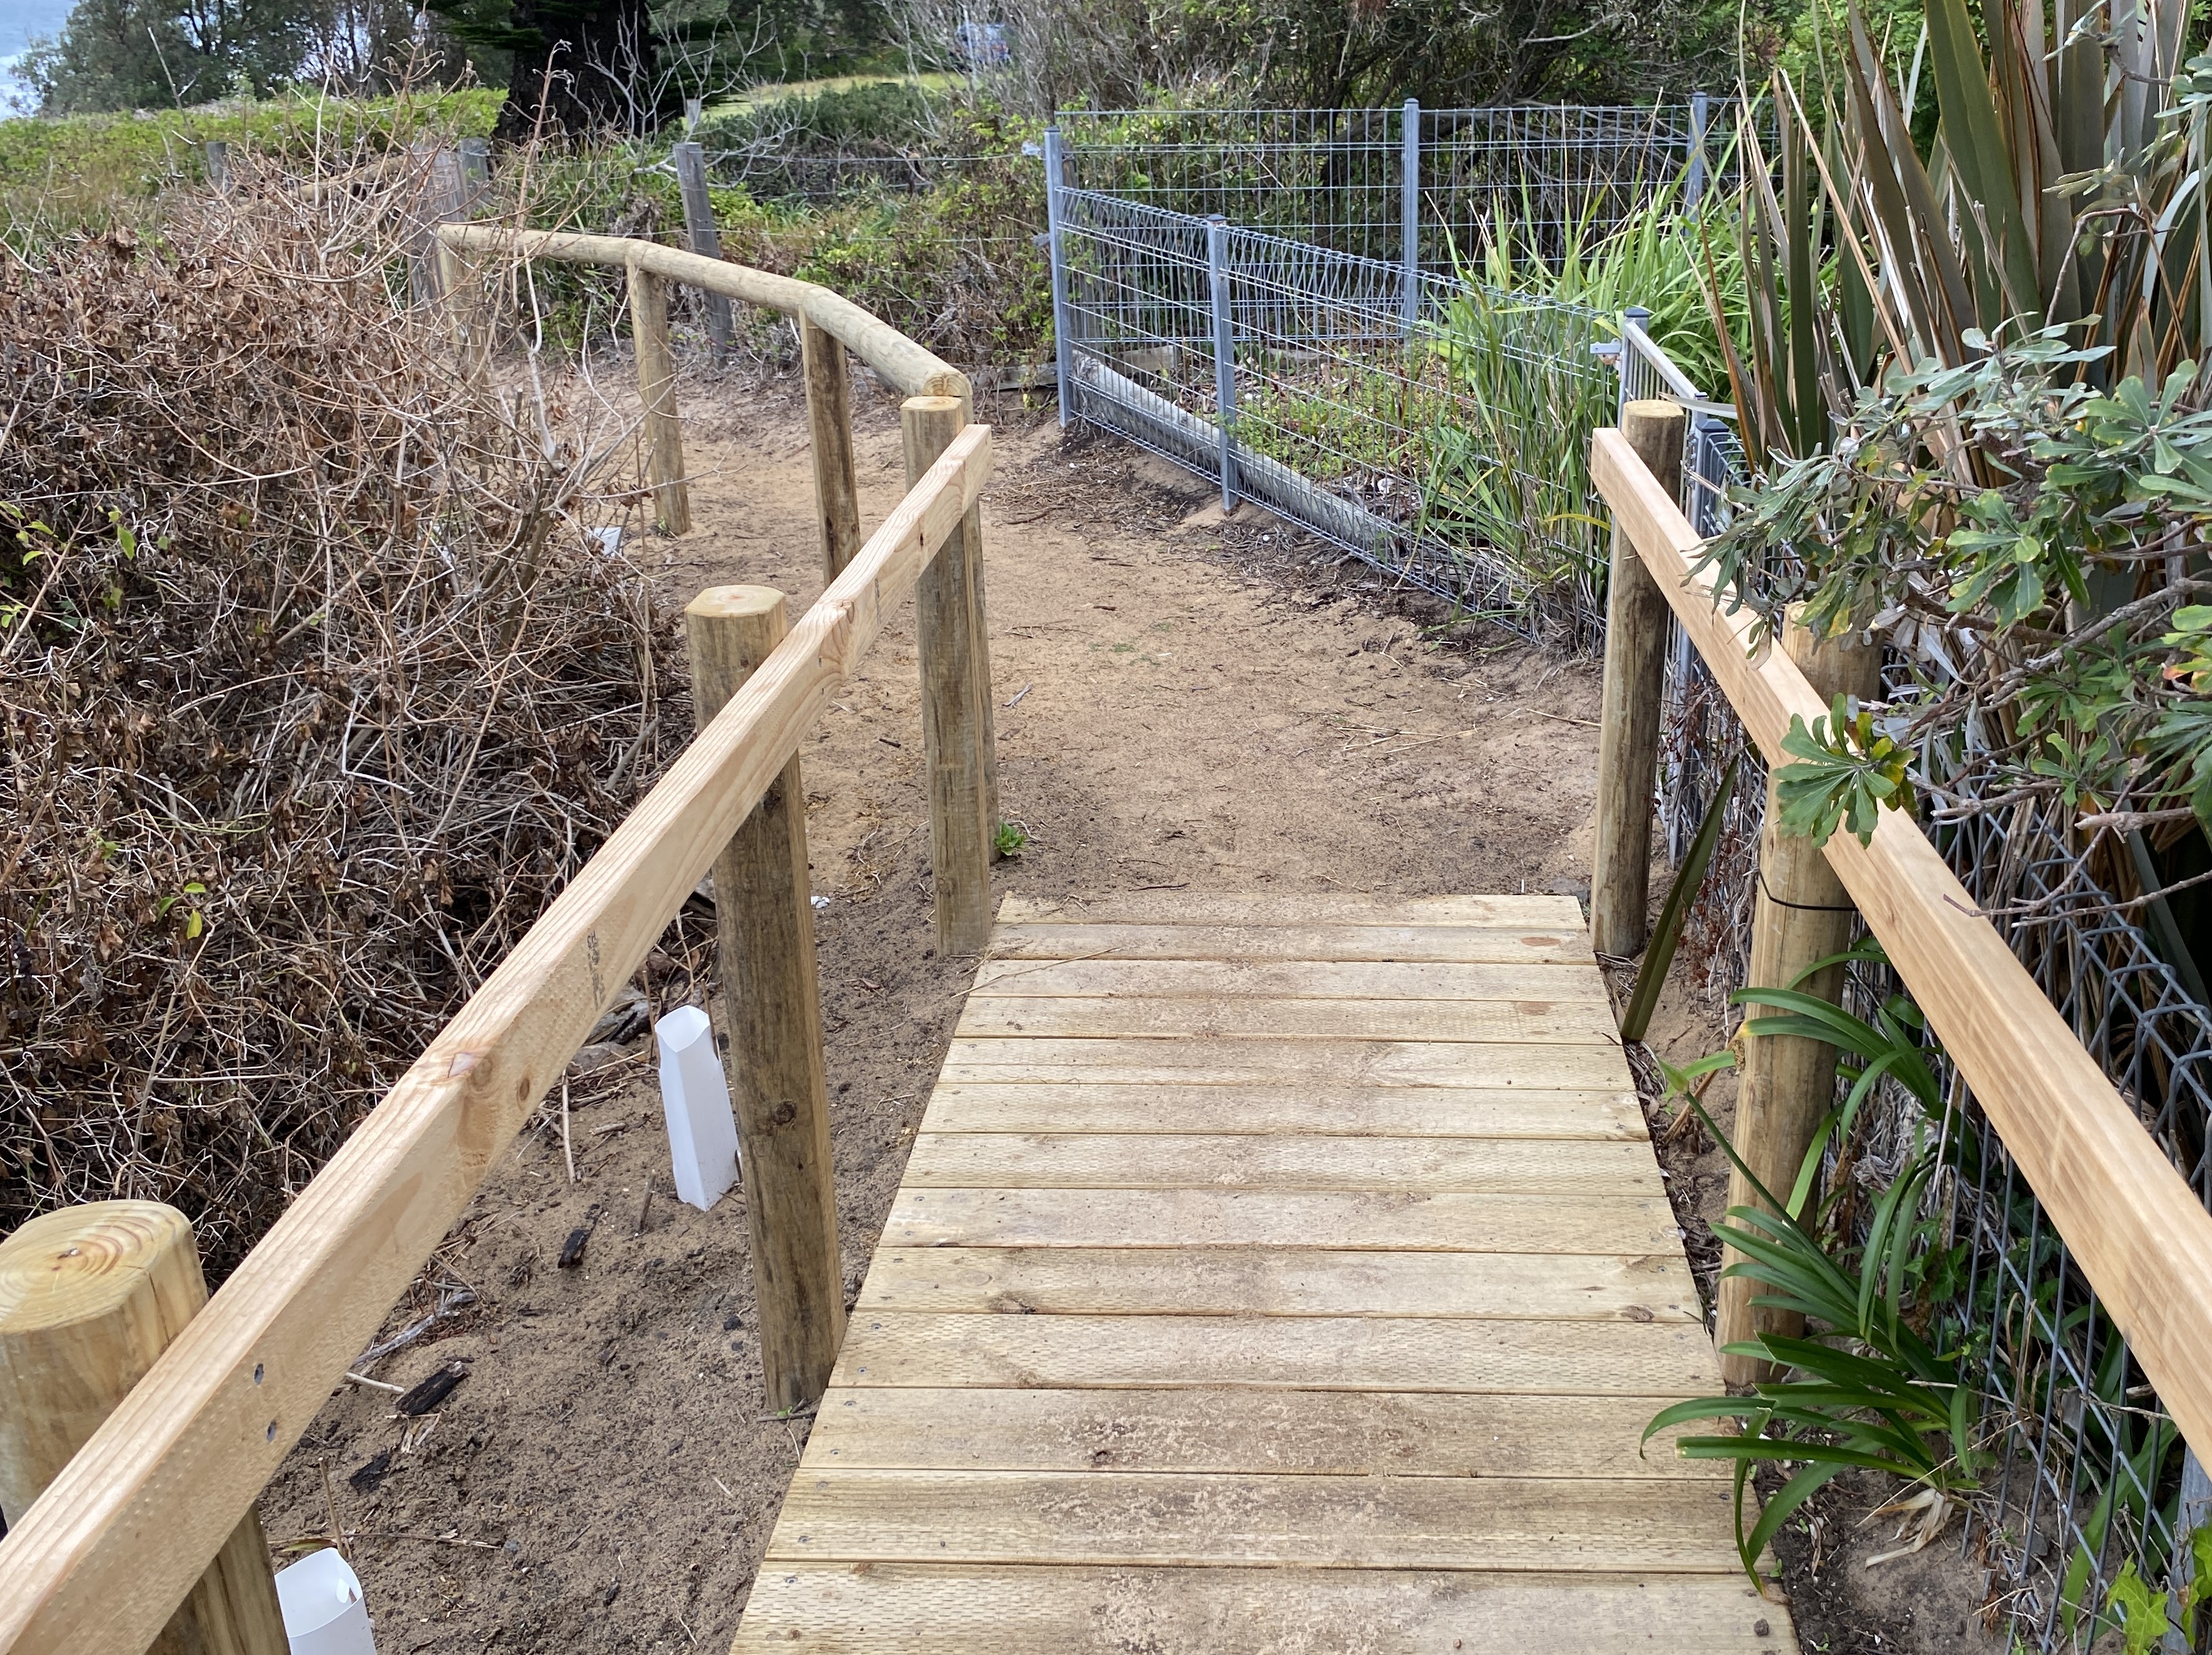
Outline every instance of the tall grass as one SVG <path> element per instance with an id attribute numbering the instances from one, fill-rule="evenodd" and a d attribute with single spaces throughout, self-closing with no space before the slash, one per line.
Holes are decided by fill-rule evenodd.
<path id="1" fill-rule="evenodd" d="M 1587 466 L 1589 434 L 1612 420 L 1618 382 L 1593 362 L 1590 348 L 1619 339 L 1620 313 L 1633 306 L 1650 312 L 1645 330 L 1704 392 L 1726 382 L 1725 363 L 1700 286 L 1705 246 L 1717 240 L 1706 234 L 1720 204 L 1682 211 L 1677 184 L 1663 190 L 1619 223 L 1601 229 L 1592 211 L 1563 223 L 1541 221 L 1534 212 L 1492 224 L 1480 246 L 1457 255 L 1459 285 L 1432 326 L 1429 344 L 1452 389 L 1425 442 L 1425 530 L 1441 539 L 1480 545 L 1518 568 L 1534 585 L 1573 590 L 1586 621 L 1601 615 L 1607 557 L 1601 520 L 1592 507 Z"/>

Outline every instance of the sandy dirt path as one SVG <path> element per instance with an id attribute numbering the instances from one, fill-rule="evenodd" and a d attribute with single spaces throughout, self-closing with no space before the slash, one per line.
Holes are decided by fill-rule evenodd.
<path id="1" fill-rule="evenodd" d="M 1443 643 L 1395 607 L 1388 582 L 1264 519 L 1222 526 L 1203 483 L 1115 442 L 1066 443 L 1050 422 L 1006 428 L 983 507 L 1003 811 L 1028 841 L 995 874 L 999 891 L 1060 897 L 1153 887 L 1205 891 L 1586 891 L 1596 736 L 1595 672 L 1489 635 Z M 332 1399 L 267 1495 L 268 1528 L 280 1542 L 346 1532 L 387 1655 L 446 1649 L 720 1650 L 732 1633 L 806 1427 L 763 1417 L 740 1196 L 703 1215 L 676 1203 L 644 1046 L 571 1088 L 569 1183 L 556 1100 L 507 1157 L 386 1329 L 394 1331 L 465 1287 L 477 1302 L 373 1367 L 385 1385 L 410 1386 L 447 1366 L 466 1375 L 433 1415 L 398 1418 L 392 1390 L 349 1386 Z M 803 751 L 814 886 L 830 899 L 817 928 L 848 1293 L 864 1271 L 975 963 L 930 951 L 927 834 L 911 613 L 900 614 Z M 696 532 L 643 548 L 672 605 L 711 583 L 776 585 L 799 611 L 821 589 L 803 415 L 787 386 L 685 393 Z M 858 398 L 863 510 L 872 526 L 902 491 L 895 405 L 873 393 Z M 647 976 L 659 1011 L 696 990 L 666 971 Z M 580 1268 L 556 1267 L 566 1238 L 588 1231 Z"/>

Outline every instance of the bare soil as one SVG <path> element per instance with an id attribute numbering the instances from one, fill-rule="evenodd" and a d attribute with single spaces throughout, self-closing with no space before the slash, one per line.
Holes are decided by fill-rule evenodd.
<path id="1" fill-rule="evenodd" d="M 1452 620 L 1436 604 L 1249 510 L 1224 523 L 1204 483 L 1120 443 L 1065 438 L 1053 422 L 1001 409 L 997 470 L 983 505 L 1003 813 L 1027 838 L 995 872 L 998 891 L 1060 897 L 1143 889 L 1587 893 L 1597 730 L 1596 670 Z M 673 1199 L 647 1043 L 633 1039 L 628 1056 L 570 1085 L 565 1138 L 558 1095 L 517 1141 L 385 1329 L 385 1337 L 474 1293 L 452 1315 L 334 1395 L 264 1500 L 271 1539 L 304 1549 L 342 1535 L 363 1579 L 384 1655 L 495 1648 L 677 1652 L 727 1646 L 805 1435 L 806 1421 L 764 1415 L 740 1195 L 702 1214 Z M 803 751 L 820 962 L 848 1299 L 865 1271 L 975 964 L 933 952 L 914 636 L 898 616 Z M 672 605 L 714 583 L 775 585 L 799 613 L 821 588 L 802 405 L 787 385 L 686 388 L 686 442 L 696 532 L 646 549 Z M 1952 1637 L 1980 1599 L 1952 1543 L 1870 1577 L 1833 1538 L 1856 1519 L 1838 1507 L 1818 1573 L 1804 1533 L 1781 1545 L 1808 1651 L 1996 1649 Z M 879 522 L 903 488 L 895 403 L 867 393 L 856 415 L 865 520 Z M 1679 1142 L 1667 1152 L 1680 1206 L 1717 1216 L 1726 1183 L 1717 1153 Z M 1718 1044 L 1706 1008 L 1670 989 L 1653 1041 L 1674 1061 Z M 702 996 L 678 948 L 645 974 L 653 1013 Z M 396 1394 L 444 1371 L 465 1376 L 432 1411 L 403 1417 Z M 582 1231 L 580 1264 L 557 1263 Z M 678 923 L 705 941 L 698 908 Z"/>

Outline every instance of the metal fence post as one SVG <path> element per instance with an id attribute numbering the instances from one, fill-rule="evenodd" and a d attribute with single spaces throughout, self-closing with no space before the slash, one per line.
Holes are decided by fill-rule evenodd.
<path id="1" fill-rule="evenodd" d="M 2194 1449 L 2185 1451 L 2179 1493 L 2179 1506 L 2173 1529 L 2176 1542 L 2172 1584 L 2174 1592 L 2185 1594 L 2195 1577 L 2194 1555 L 2185 1536 L 2212 1518 L 2212 1483 Z M 2189 1655 L 2190 1641 L 2179 1631 L 2170 1631 L 2160 1642 L 2161 1655 Z"/>
<path id="2" fill-rule="evenodd" d="M 1694 91 L 1690 100 L 1690 122 L 1689 152 L 1683 199 L 1686 210 L 1694 210 L 1700 204 L 1705 188 L 1707 160 L 1705 143 L 1710 115 L 1710 101 L 1708 94 Z"/>
<path id="3" fill-rule="evenodd" d="M 674 145 L 672 153 L 677 172 L 689 240 L 692 253 L 720 260 L 721 250 L 709 192 L 702 146 L 692 141 Z M 710 291 L 704 295 L 706 315 L 714 355 L 718 362 L 726 356 L 733 335 L 732 304 L 727 295 Z"/>
<path id="4" fill-rule="evenodd" d="M 1639 369 L 1643 360 L 1629 339 L 1629 324 L 1642 331 L 1652 314 L 1646 307 L 1631 306 L 1624 308 L 1619 360 L 1620 387 L 1616 425 L 1623 424 L 1626 405 L 1643 397 Z"/>
<path id="5" fill-rule="evenodd" d="M 1044 162 L 1046 184 L 1048 250 L 1055 345 L 1055 361 L 1060 424 L 1065 429 L 1072 421 L 1072 349 L 1061 208 L 1063 157 L 1061 132 L 1056 125 L 1048 127 L 1044 135 Z"/>
<path id="6" fill-rule="evenodd" d="M 1404 103 L 1401 140 L 1401 259 L 1403 270 L 1402 319 L 1409 334 L 1418 319 L 1419 283 L 1419 253 L 1420 106 L 1417 100 L 1408 98 Z"/>
<path id="7" fill-rule="evenodd" d="M 1235 510 L 1238 496 L 1233 435 L 1236 416 L 1234 332 L 1227 260 L 1228 222 L 1224 216 L 1215 214 L 1206 219 L 1207 246 L 1214 341 L 1217 417 L 1222 508 L 1225 514 Z"/>

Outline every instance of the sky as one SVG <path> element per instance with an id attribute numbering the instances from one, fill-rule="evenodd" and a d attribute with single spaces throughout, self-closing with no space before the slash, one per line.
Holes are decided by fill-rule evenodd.
<path id="1" fill-rule="evenodd" d="M 0 105 L 22 94 L 26 89 L 12 75 L 13 64 L 32 36 L 50 36 L 58 31 L 70 9 L 72 0 L 0 0 Z"/>

